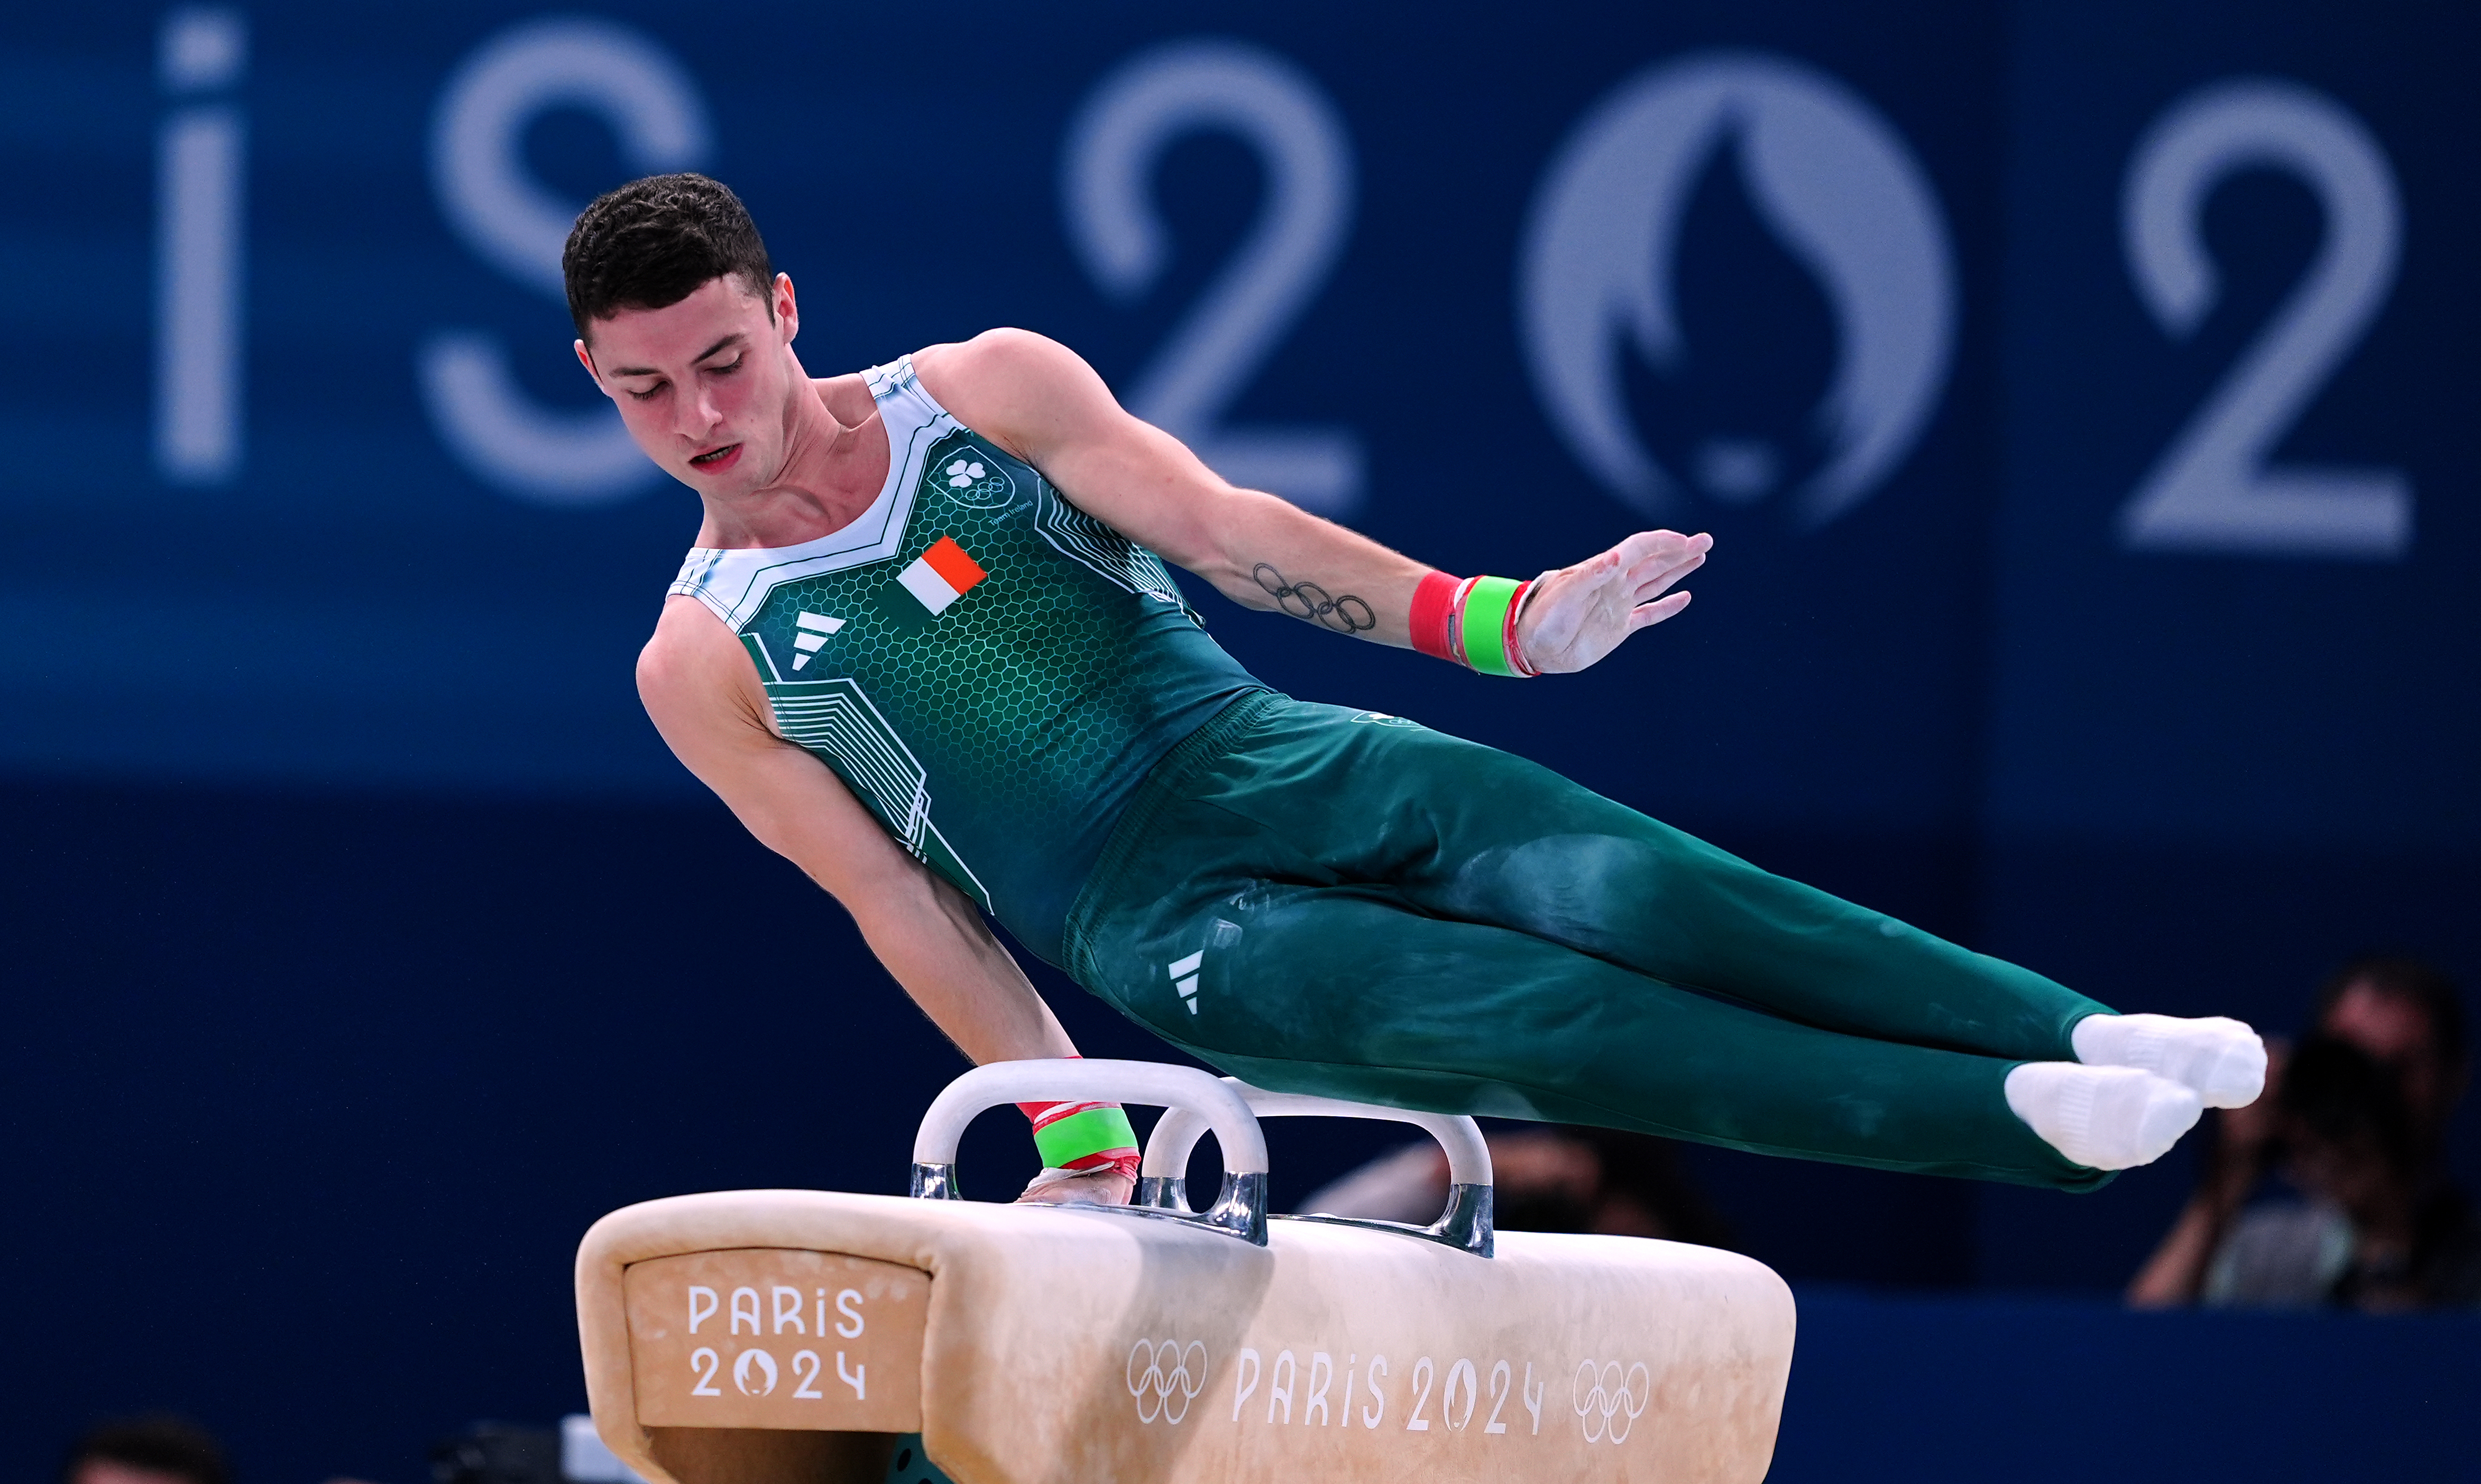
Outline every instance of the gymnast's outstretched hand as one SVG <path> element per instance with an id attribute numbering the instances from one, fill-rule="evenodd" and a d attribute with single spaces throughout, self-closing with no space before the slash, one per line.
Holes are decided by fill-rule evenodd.
<path id="1" fill-rule="evenodd" d="M 1125 1205 L 1129 1203 L 1135 1187 L 1134 1177 L 1113 1166 L 1038 1182 L 1018 1196 L 1019 1203 Z"/>
<path id="2" fill-rule="evenodd" d="M 1607 655 L 1632 633 L 1674 616 L 1689 604 L 1689 592 L 1667 590 L 1703 563 L 1713 542 L 1710 534 L 1684 535 L 1667 530 L 1636 534 L 1587 560 L 1544 574 L 1524 608 L 1518 634 L 1526 661 L 1542 673 L 1580 672 Z"/>

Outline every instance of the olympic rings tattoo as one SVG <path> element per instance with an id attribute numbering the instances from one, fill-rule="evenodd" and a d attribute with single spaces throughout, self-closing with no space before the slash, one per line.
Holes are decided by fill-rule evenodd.
<path id="1" fill-rule="evenodd" d="M 1376 628 L 1375 612 L 1366 601 L 1355 595 L 1332 597 L 1317 584 L 1293 584 L 1268 563 L 1256 563 L 1252 575 L 1259 586 L 1276 601 L 1279 610 L 1287 614 L 1349 636 Z"/>
<path id="2" fill-rule="evenodd" d="M 1208 1358 L 1203 1342 L 1191 1341 L 1185 1347 L 1175 1340 L 1163 1340 L 1160 1344 L 1141 1339 L 1134 1346 L 1127 1365 L 1127 1387 L 1136 1401 L 1139 1421 L 1151 1423 L 1159 1416 L 1173 1425 L 1184 1419 L 1188 1407 L 1205 1385 Z"/>
<path id="3" fill-rule="evenodd" d="M 1623 1368 L 1617 1361 L 1599 1365 L 1590 1359 L 1581 1363 L 1572 1382 L 1572 1405 L 1582 1421 L 1584 1439 L 1590 1444 L 1607 1439 L 1615 1444 L 1625 1441 L 1634 1420 L 1643 1413 L 1652 1398 L 1649 1367 L 1642 1361 Z"/>

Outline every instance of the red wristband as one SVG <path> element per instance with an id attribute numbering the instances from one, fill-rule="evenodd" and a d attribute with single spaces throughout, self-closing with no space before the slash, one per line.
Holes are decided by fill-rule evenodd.
<path id="1" fill-rule="evenodd" d="M 1509 602 L 1503 620 L 1502 649 L 1511 666 L 1518 675 L 1530 678 L 1539 674 L 1525 658 L 1520 641 L 1519 625 L 1521 614 L 1535 582 L 1529 581 L 1520 586 Z"/>
<path id="2" fill-rule="evenodd" d="M 1422 579 L 1413 597 L 1410 612 L 1410 631 L 1413 647 L 1420 653 L 1451 662 L 1457 659 L 1451 641 L 1453 600 L 1461 585 L 1461 580 L 1434 570 Z"/>

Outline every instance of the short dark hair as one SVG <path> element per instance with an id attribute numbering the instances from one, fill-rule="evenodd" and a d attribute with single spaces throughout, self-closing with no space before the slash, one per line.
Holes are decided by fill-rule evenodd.
<path id="1" fill-rule="evenodd" d="M 590 203 L 573 224 L 561 256 L 568 305 L 579 335 L 586 338 L 590 322 L 623 309 L 657 309 L 681 301 L 708 281 L 727 274 L 737 276 L 766 304 L 771 324 L 773 269 L 762 237 L 743 202 L 728 187 L 703 174 L 684 172 L 640 178 L 608 193 Z"/>
<path id="2" fill-rule="evenodd" d="M 72 1448 L 63 1468 L 63 1484 L 72 1484 L 81 1468 L 90 1461 L 107 1461 L 132 1468 L 174 1475 L 200 1484 L 230 1484 L 230 1471 L 222 1447 L 212 1436 L 193 1423 L 175 1417 L 158 1415 L 106 1421 L 87 1431 Z"/>
<path id="3" fill-rule="evenodd" d="M 2316 1002 L 2316 1018 L 2320 1023 L 2353 986 L 2365 983 L 2382 995 L 2409 1002 L 2421 1009 L 2431 1028 L 2435 1059 L 2442 1070 L 2451 1074 L 2463 1066 L 2467 1046 L 2466 1015 L 2457 986 L 2445 973 L 2419 959 L 2389 954 L 2369 954 L 2355 959 L 2340 967 L 2322 986 Z"/>

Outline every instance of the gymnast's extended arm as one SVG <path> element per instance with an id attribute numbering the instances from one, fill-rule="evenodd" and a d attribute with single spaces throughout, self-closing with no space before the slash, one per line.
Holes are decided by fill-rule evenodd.
<path id="1" fill-rule="evenodd" d="M 759 841 L 795 863 L 849 911 L 877 958 L 937 1027 L 974 1062 L 1076 1055 L 1073 1044 L 1036 990 L 963 895 L 897 845 L 828 767 L 772 732 L 766 701 L 745 651 L 721 622 L 693 599 L 671 596 L 636 670 L 641 698 L 658 730 L 681 761 L 718 794 Z"/>
<path id="2" fill-rule="evenodd" d="M 1251 608 L 1287 612 L 1331 629 L 1399 647 L 1411 647 L 1414 594 L 1430 567 L 1273 496 L 1230 485 L 1176 439 L 1122 409 L 1098 375 L 1069 349 L 1029 331 L 1000 328 L 961 343 L 929 348 L 913 358 L 927 390 L 957 417 L 1038 468 L 1073 504 Z M 1536 670 L 1566 673 L 1591 665 L 1633 633 L 1681 612 L 1690 594 L 1668 590 L 1704 561 L 1711 537 L 1658 531 L 1636 534 L 1585 561 L 1546 573 L 1520 618 L 1523 648 Z"/>

